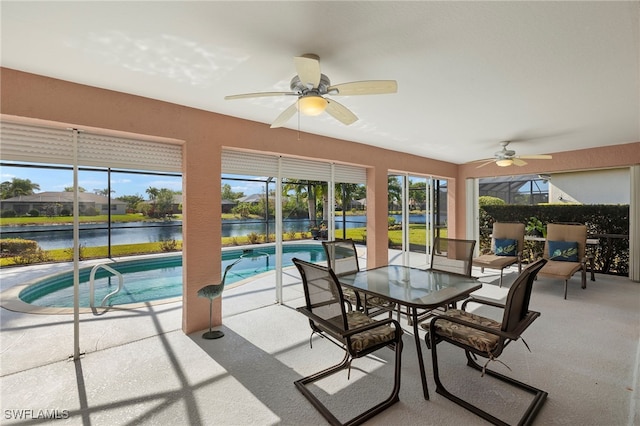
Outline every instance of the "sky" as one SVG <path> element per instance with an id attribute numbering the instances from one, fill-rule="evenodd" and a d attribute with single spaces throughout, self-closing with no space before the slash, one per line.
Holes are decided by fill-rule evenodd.
<path id="1" fill-rule="evenodd" d="M 112 198 L 130 195 L 139 195 L 147 199 L 146 191 L 149 187 L 166 188 L 175 191 L 182 191 L 182 178 L 174 176 L 145 175 L 130 173 L 120 173 L 112 172 L 111 180 Z M 73 187 L 73 170 L 44 169 L 9 166 L 1 166 L 0 171 L 0 182 L 9 181 L 13 178 L 29 179 L 41 187 L 35 193 L 50 191 L 64 191 L 66 187 Z M 81 171 L 78 175 L 78 184 L 88 192 L 93 192 L 107 188 L 107 173 L 103 172 Z M 230 184 L 234 192 L 242 192 L 246 195 L 264 192 L 264 184 L 257 182 L 235 181 L 228 180 L 223 182 Z"/>

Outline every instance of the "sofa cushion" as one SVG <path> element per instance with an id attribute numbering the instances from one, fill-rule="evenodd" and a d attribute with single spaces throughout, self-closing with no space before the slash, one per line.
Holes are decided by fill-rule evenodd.
<path id="1" fill-rule="evenodd" d="M 438 320 L 435 324 L 437 334 L 450 338 L 465 345 L 471 346 L 480 351 L 490 354 L 497 346 L 499 342 L 499 336 L 495 334 L 490 333 L 457 323 L 445 320 Z M 501 323 L 494 320 L 461 310 L 455 309 L 450 309 L 442 315 L 455 318 L 471 323 L 494 329 L 497 331 L 501 330 Z M 429 323 L 422 323 L 421 325 L 424 329 L 429 330 Z"/>
<path id="2" fill-rule="evenodd" d="M 549 258 L 553 260 L 560 261 L 578 262 L 578 243 L 574 241 L 548 241 Z"/>
<path id="3" fill-rule="evenodd" d="M 499 256 L 517 256 L 517 241 L 514 239 L 495 239 L 495 254 Z"/>
<path id="4" fill-rule="evenodd" d="M 356 334 L 351 336 L 351 346 L 353 351 L 360 352 L 365 350 L 372 346 L 385 342 L 391 343 L 395 338 L 395 328 L 387 324 L 383 324 L 379 326 Z M 357 328 L 366 325 L 378 322 L 359 311 L 347 312 L 347 320 L 349 329 Z"/>

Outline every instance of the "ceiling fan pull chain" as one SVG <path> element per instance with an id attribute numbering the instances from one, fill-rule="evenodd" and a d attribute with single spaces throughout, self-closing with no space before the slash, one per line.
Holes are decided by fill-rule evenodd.
<path id="1" fill-rule="evenodd" d="M 297 122 L 298 138 L 296 139 L 301 140 L 300 133 L 300 116 L 299 101 L 299 97 L 296 101 L 297 105 L 298 103 L 297 114 Z"/>

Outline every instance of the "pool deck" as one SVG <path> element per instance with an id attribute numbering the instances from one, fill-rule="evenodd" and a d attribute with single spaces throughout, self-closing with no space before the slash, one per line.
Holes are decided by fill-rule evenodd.
<path id="1" fill-rule="evenodd" d="M 181 330 L 181 302 L 145 305 L 134 309 L 112 309 L 104 313 L 80 315 L 81 360 L 68 360 L 73 351 L 72 315 L 34 314 L 1 309 L 0 370 L 2 424 L 37 424 L 23 417 L 36 415 L 39 410 L 57 410 L 68 419 L 56 420 L 56 424 L 103 425 L 148 424 L 274 425 L 319 425 L 327 423 L 293 386 L 293 381 L 340 360 L 340 350 L 322 339 L 315 339 L 310 350 L 308 321 L 293 309 L 303 304 L 303 292 L 296 269 L 288 268 L 283 277 L 283 305 L 276 304 L 273 273 L 227 288 L 223 295 L 223 339 L 203 340 L 200 331 L 186 336 Z M 504 372 L 548 391 L 549 396 L 537 419 L 536 424 L 579 425 L 640 425 L 638 364 L 640 360 L 640 285 L 625 278 L 598 274 L 585 291 L 580 289 L 579 277 L 570 280 L 568 300 L 562 298 L 562 283 L 540 278 L 534 290 L 531 308 L 542 312 L 542 317 L 524 335 L 533 352 L 529 353 L 521 343 L 513 343 L 501 358 L 513 370 Z M 431 396 L 430 401 L 422 400 L 411 328 L 403 321 L 405 331 L 400 402 L 371 420 L 367 424 L 445 425 L 484 424 L 479 418 L 436 394 L 431 376 L 430 353 L 423 347 Z M 332 381 L 318 388 L 335 398 L 350 401 L 335 408 L 338 413 L 348 416 L 351 409 L 369 403 L 370 390 L 387 387 L 392 373 L 386 368 L 393 358 L 392 351 L 379 351 L 374 358 L 355 361 L 351 380 Z M 495 413 L 511 422 L 524 397 L 496 385 L 485 391 L 486 380 L 464 366 L 464 358 L 455 349 L 442 345 L 441 373 L 453 387 L 476 389 L 468 383 L 480 380 L 478 398 Z M 4 290 L 39 275 L 58 272 L 68 266 L 58 264 L 2 269 L 0 289 Z M 505 288 L 497 288 L 497 271 L 474 272 L 484 284 L 483 293 L 501 299 L 516 275 L 513 268 L 505 273 Z M 364 384 L 368 392 L 349 392 Z M 420 255 L 411 266 L 420 266 Z"/>

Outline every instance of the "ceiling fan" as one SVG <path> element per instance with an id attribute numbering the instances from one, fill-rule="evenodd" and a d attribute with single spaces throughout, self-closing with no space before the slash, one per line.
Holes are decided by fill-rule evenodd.
<path id="1" fill-rule="evenodd" d="M 511 141 L 500 142 L 502 149 L 494 153 L 494 157 L 489 159 L 478 160 L 474 162 L 482 162 L 483 164 L 479 165 L 478 168 L 482 167 L 488 164 L 494 163 L 501 167 L 507 167 L 512 165 L 523 166 L 528 163 L 522 159 L 552 159 L 551 155 L 542 154 L 538 155 L 528 155 L 516 156 L 515 151 L 507 148 Z"/>
<path id="2" fill-rule="evenodd" d="M 347 108 L 339 103 L 324 96 L 343 96 L 397 93 L 397 82 L 393 80 L 370 80 L 331 85 L 329 78 L 320 72 L 319 56 L 312 54 L 305 54 L 294 58 L 294 63 L 297 73 L 292 79 L 290 84 L 291 92 L 265 92 L 242 94 L 225 96 L 226 100 L 258 97 L 277 96 L 296 96 L 297 100 L 280 114 L 272 124 L 270 128 L 282 127 L 298 110 L 303 114 L 313 116 L 318 115 L 325 111 L 330 115 L 345 125 L 349 125 L 357 121 L 358 117 Z"/>

